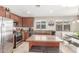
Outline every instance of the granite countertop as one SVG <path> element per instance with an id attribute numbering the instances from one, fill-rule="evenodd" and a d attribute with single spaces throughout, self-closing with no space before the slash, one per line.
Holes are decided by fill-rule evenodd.
<path id="1" fill-rule="evenodd" d="M 35 41 L 48 42 L 62 42 L 63 40 L 56 36 L 48 35 L 33 35 L 26 40 L 28 41 Z"/>
<path id="2" fill-rule="evenodd" d="M 67 34 L 65 35 L 73 38 L 78 39 L 79 39 L 79 37 L 75 35 L 67 35 Z"/>
<path id="3" fill-rule="evenodd" d="M 69 44 L 73 44 L 74 46 L 79 47 L 79 37 L 78 37 L 75 35 L 65 35 L 71 38 L 69 40 L 65 40 L 69 42 Z"/>
<path id="4" fill-rule="evenodd" d="M 38 33 L 49 33 L 53 31 L 49 30 L 33 30 L 33 32 Z"/>

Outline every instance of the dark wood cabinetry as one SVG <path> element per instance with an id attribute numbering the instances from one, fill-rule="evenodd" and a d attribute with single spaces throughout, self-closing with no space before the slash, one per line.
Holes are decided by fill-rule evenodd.
<path id="1" fill-rule="evenodd" d="M 11 17 L 9 16 L 11 16 L 9 11 L 6 11 L 5 14 L 6 17 L 9 18 Z"/>
<path id="2" fill-rule="evenodd" d="M 33 27 L 33 23 L 34 19 L 33 17 L 23 17 L 23 26 L 26 27 Z"/>
<path id="3" fill-rule="evenodd" d="M 18 23 L 17 24 L 17 26 L 29 27 L 33 27 L 33 25 L 34 17 L 21 17 L 15 14 L 10 12 L 10 10 L 4 7 L 0 6 L 0 16 L 6 17 L 11 19 L 15 21 L 14 22 Z"/>
<path id="4" fill-rule="evenodd" d="M 0 6 L 0 16 L 1 16 L 12 19 L 13 20 L 15 20 L 13 21 L 17 23 L 17 26 L 22 26 L 22 17 L 19 16 L 15 14 L 10 12 L 10 10 L 2 6 Z"/>
<path id="5" fill-rule="evenodd" d="M 11 19 L 13 19 L 15 23 L 16 21 L 17 25 L 18 26 L 22 26 L 22 18 L 21 17 L 16 15 L 12 13 L 11 12 L 11 17 L 10 15 Z"/>
<path id="6" fill-rule="evenodd" d="M 23 34 L 23 40 L 26 41 L 26 40 L 29 36 L 29 32 L 23 31 L 22 36 Z"/>
<path id="7" fill-rule="evenodd" d="M 6 17 L 5 16 L 5 12 L 6 12 L 4 7 L 0 6 L 0 16 Z"/>
<path id="8" fill-rule="evenodd" d="M 36 41 L 37 42 L 33 41 L 30 41 L 29 44 L 29 50 L 30 48 L 31 50 L 32 46 L 46 46 L 55 47 L 59 47 L 59 42 L 44 42 L 38 41 L 40 42 Z"/>

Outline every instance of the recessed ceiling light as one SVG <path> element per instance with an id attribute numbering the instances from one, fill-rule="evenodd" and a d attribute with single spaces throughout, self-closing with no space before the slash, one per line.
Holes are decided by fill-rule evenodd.
<path id="1" fill-rule="evenodd" d="M 79 23 L 79 20 L 76 21 Z"/>
<path id="2" fill-rule="evenodd" d="M 30 14 L 32 12 L 28 11 L 27 10 L 27 14 Z"/>
<path id="3" fill-rule="evenodd" d="M 76 23 L 74 20 L 72 23 Z"/>
<path id="4" fill-rule="evenodd" d="M 53 10 L 49 10 L 49 13 L 53 13 Z"/>
<path id="5" fill-rule="evenodd" d="M 62 20 L 55 20 L 58 21 L 64 21 Z"/>

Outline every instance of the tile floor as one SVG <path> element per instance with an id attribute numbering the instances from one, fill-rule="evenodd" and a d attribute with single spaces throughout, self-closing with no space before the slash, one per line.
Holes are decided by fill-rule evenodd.
<path id="1" fill-rule="evenodd" d="M 14 48 L 13 53 L 28 53 L 29 51 L 28 47 L 29 49 L 28 42 L 23 42 L 22 44 L 15 49 Z"/>

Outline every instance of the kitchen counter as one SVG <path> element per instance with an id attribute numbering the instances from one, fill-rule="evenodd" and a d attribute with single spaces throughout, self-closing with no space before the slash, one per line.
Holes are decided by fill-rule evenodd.
<path id="1" fill-rule="evenodd" d="M 62 50 L 63 52 L 67 52 L 70 53 L 71 52 L 71 53 L 79 53 L 79 37 L 76 36 L 76 35 L 73 35 L 73 34 L 72 35 L 66 34 L 65 38 L 64 38 L 64 44 L 61 47 L 62 47 Z M 65 49 L 65 48 L 67 48 Z M 67 49 L 67 50 L 66 50 Z"/>
<path id="2" fill-rule="evenodd" d="M 71 38 L 79 39 L 79 37 L 75 35 L 70 35 L 66 34 L 66 36 L 73 37 Z"/>
<path id="3" fill-rule="evenodd" d="M 32 35 L 31 37 L 26 40 L 29 41 L 37 41 L 50 42 L 60 42 L 64 41 L 59 38 L 59 37 L 51 35 Z"/>
<path id="4" fill-rule="evenodd" d="M 60 47 L 60 43 L 62 43 L 64 41 L 62 40 L 58 37 L 51 35 L 32 35 L 31 37 L 26 40 L 29 44 L 29 48 L 30 50 L 32 46 L 44 46 L 57 47 L 59 48 Z"/>
<path id="5" fill-rule="evenodd" d="M 70 39 L 65 40 L 69 42 L 69 44 L 73 44 L 74 46 L 79 47 L 79 37 L 78 37 L 75 35 L 65 35 L 68 36 Z"/>

